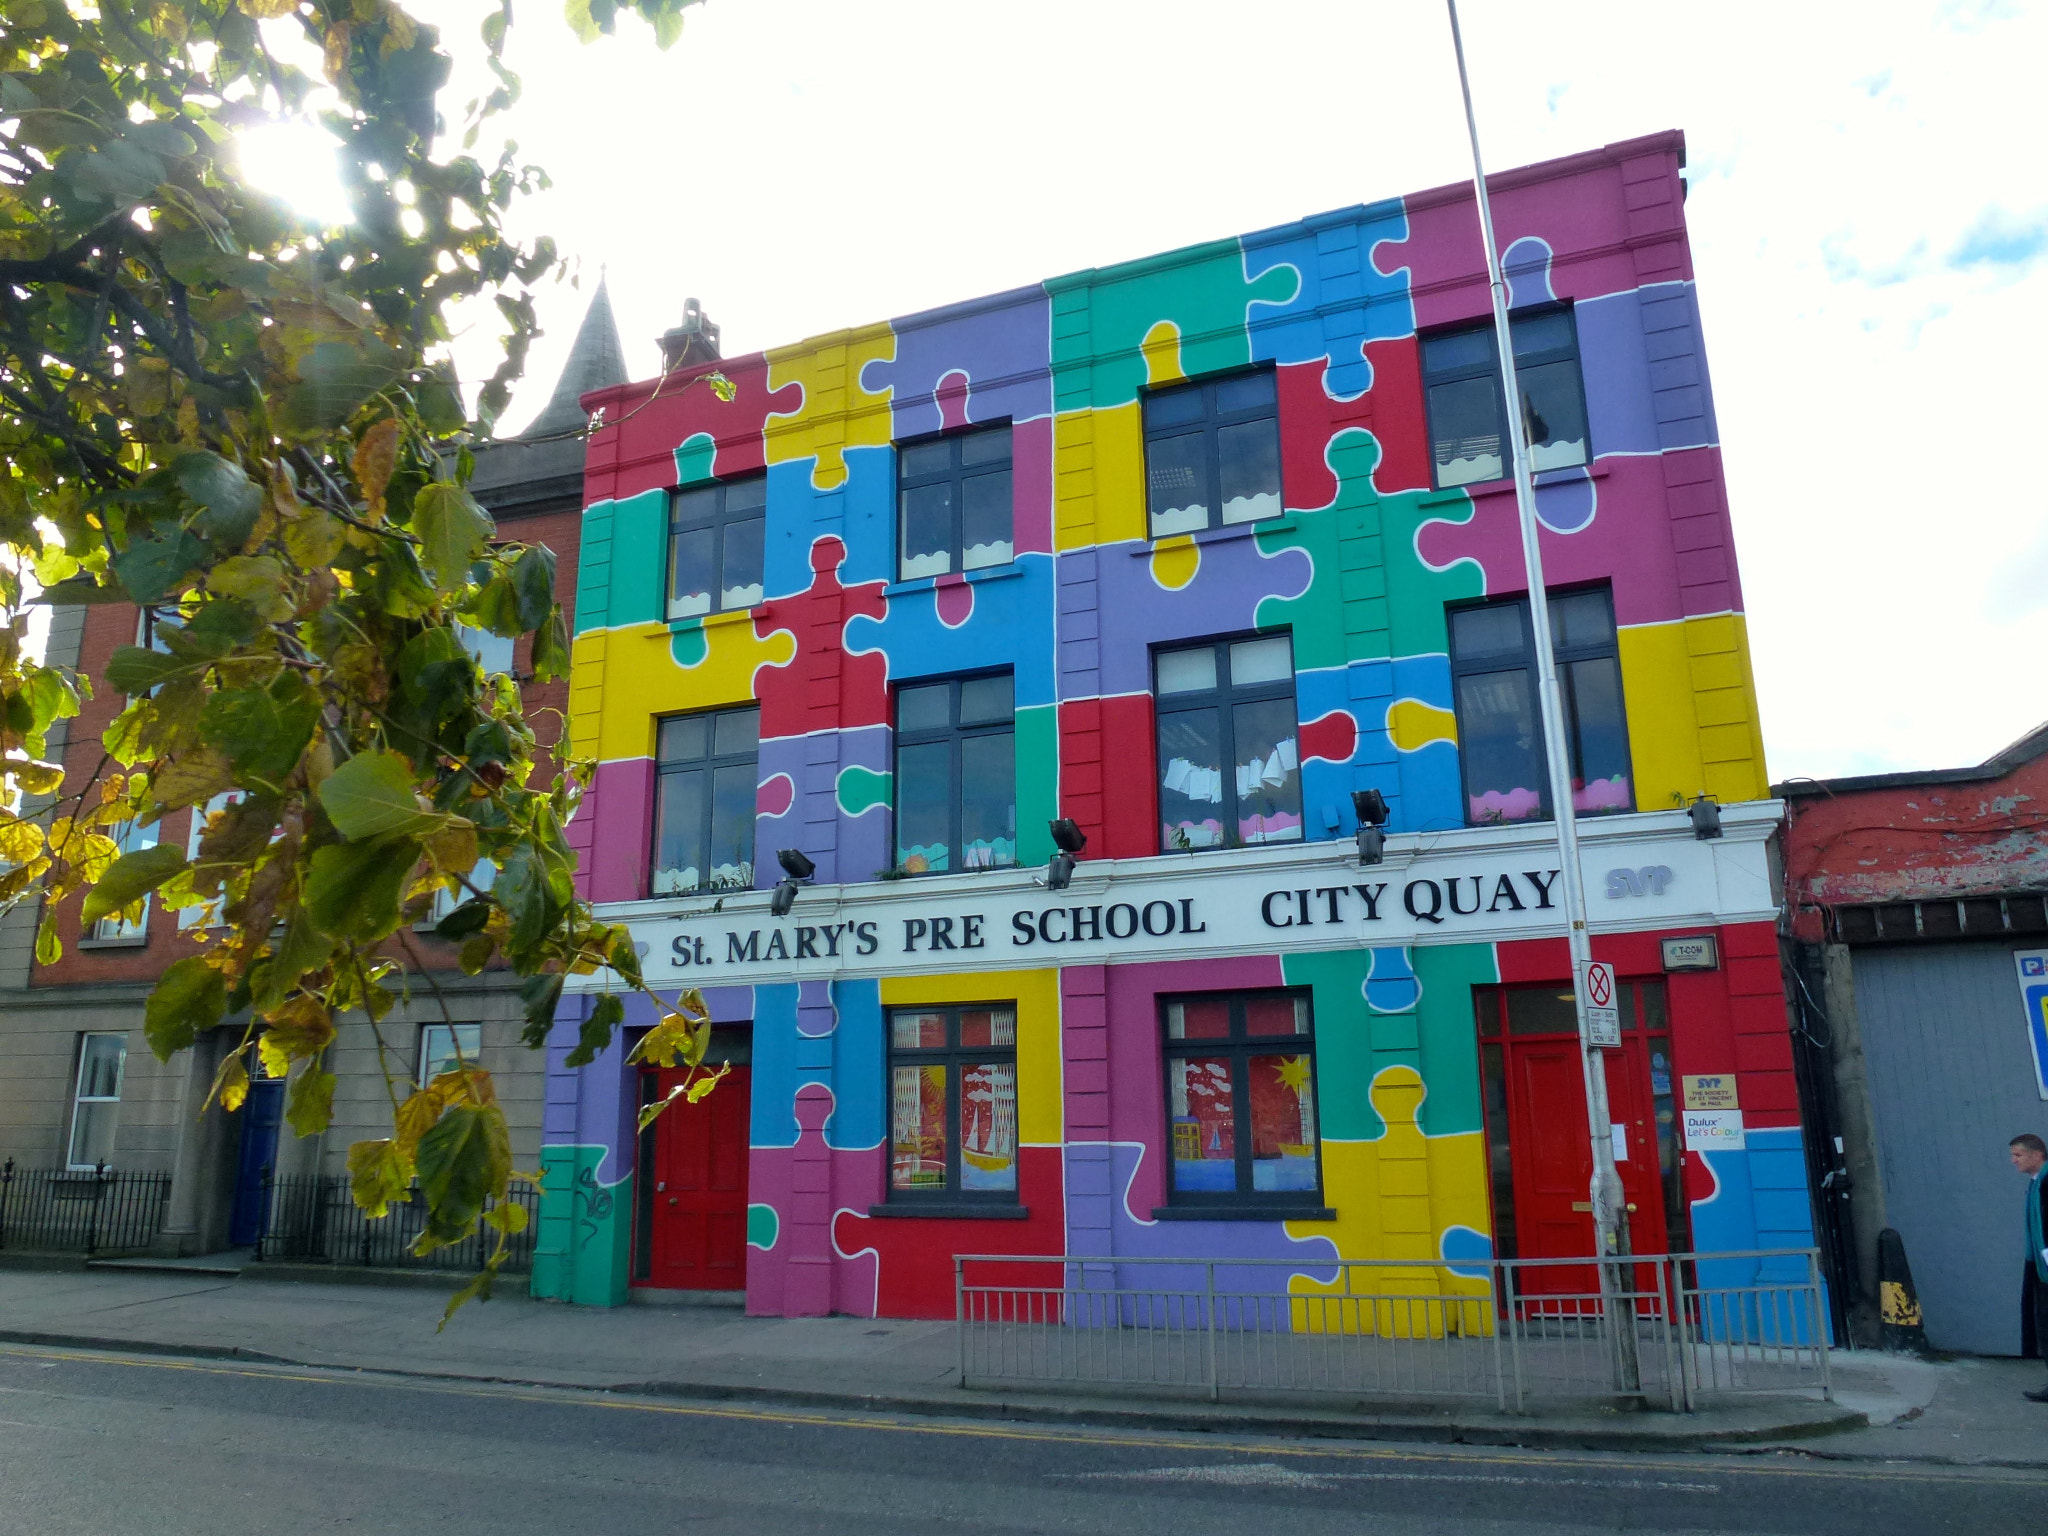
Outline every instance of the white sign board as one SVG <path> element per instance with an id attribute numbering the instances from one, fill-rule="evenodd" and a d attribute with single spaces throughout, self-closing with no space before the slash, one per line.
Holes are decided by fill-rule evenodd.
<path id="1" fill-rule="evenodd" d="M 1711 971 L 1719 967 L 1717 936 L 1710 934 L 1700 934 L 1664 938 L 1661 942 L 1663 968 L 1668 972 L 1691 971 Z"/>
<path id="2" fill-rule="evenodd" d="M 1735 1110 L 1687 1110 L 1683 1112 L 1684 1141 L 1687 1148 L 1697 1151 L 1739 1151 L 1747 1148 L 1742 1111 Z"/>
<path id="3" fill-rule="evenodd" d="M 1612 967 L 1606 963 L 1594 961 L 1588 964 L 1585 979 L 1585 1009 L 1589 1041 L 1593 1046 L 1617 1048 L 1622 1044 L 1617 983 Z"/>
<path id="4" fill-rule="evenodd" d="M 1065 890 L 1049 891 L 1041 867 L 965 872 L 926 878 L 801 886 L 786 918 L 769 913 L 769 891 L 713 892 L 601 905 L 605 920 L 629 923 L 648 981 L 656 986 L 719 985 L 1215 957 L 1551 937 L 1563 932 L 1562 888 L 1550 829 L 1519 826 L 1466 829 L 1390 841 L 1383 863 L 1362 867 L 1349 841 L 1109 860 L 1083 857 Z M 1582 862 L 1597 870 L 1618 854 L 1673 870 L 1668 884 L 1603 915 L 1603 930 L 1617 931 L 1765 920 L 1776 917 L 1764 841 L 1778 814 L 1774 805 L 1732 822 L 1726 839 L 1701 843 L 1676 812 L 1607 817 L 1584 837 Z M 571 980 L 572 991 L 611 984 L 599 975 Z"/>

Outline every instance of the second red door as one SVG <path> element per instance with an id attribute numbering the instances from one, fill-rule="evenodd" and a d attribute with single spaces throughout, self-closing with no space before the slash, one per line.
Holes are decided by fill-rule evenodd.
<path id="1" fill-rule="evenodd" d="M 745 1287 L 750 1069 L 734 1065 L 715 1090 L 694 1106 L 679 1098 L 653 1124 L 651 1153 L 645 1164 L 647 1219 L 641 1228 L 647 1251 L 636 1282 L 655 1289 L 739 1290 Z M 647 1072 L 643 1103 L 661 1097 L 685 1077 L 681 1071 Z"/>

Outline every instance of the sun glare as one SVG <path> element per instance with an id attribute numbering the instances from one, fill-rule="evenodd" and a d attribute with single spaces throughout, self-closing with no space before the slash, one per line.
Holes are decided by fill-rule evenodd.
<path id="1" fill-rule="evenodd" d="M 323 225 L 346 224 L 354 215 L 338 173 L 335 141 L 318 127 L 302 123 L 282 123 L 245 131 L 239 136 L 238 149 L 243 178 L 253 187 L 284 199 L 302 216 Z"/>

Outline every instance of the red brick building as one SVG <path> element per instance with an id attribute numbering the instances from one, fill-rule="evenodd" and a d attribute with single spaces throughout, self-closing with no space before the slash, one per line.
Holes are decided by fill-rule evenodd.
<path id="1" fill-rule="evenodd" d="M 1812 1084 L 1819 1114 L 1832 1117 L 1838 1164 L 1820 1203 L 1834 1218 L 1850 1263 L 1837 1279 L 1867 1324 L 1876 1310 L 1878 1233 L 1898 1231 L 1919 1290 L 1929 1341 L 1938 1348 L 1995 1354 L 2019 1352 L 2020 1189 L 2006 1164 L 2006 1142 L 2021 1131 L 2048 1132 L 2048 784 L 2048 724 L 1975 767 L 1779 784 L 1774 792 L 1786 802 L 1785 871 L 1795 967 L 1795 1013 L 1824 1066 Z"/>
<path id="2" fill-rule="evenodd" d="M 0 921 L 0 1161 L 12 1162 L 17 1221 L 31 1188 L 62 1191 L 65 1181 L 105 1163 L 119 1173 L 168 1173 L 171 1181 L 155 1246 L 169 1254 L 205 1253 L 251 1242 L 261 1219 L 265 1174 L 338 1183 L 350 1141 L 389 1133 L 389 1100 L 376 1042 L 365 1019 L 344 1020 L 328 1062 L 339 1078 L 330 1130 L 302 1143 L 279 1131 L 283 1083 L 254 1084 L 248 1104 L 235 1114 L 201 1109 L 222 1055 L 241 1034 L 237 1020 L 166 1065 L 157 1062 L 142 1040 L 143 999 L 166 966 L 192 951 L 191 913 L 167 910 L 152 899 L 136 926 L 109 919 L 81 932 L 76 901 L 59 915 L 63 957 L 47 967 L 32 960 L 39 908 L 26 904 Z M 573 606 L 581 523 L 585 418 L 578 397 L 626 378 L 607 292 L 599 285 L 547 407 L 519 437 L 480 448 L 472 489 L 494 515 L 502 539 L 547 545 L 557 555 L 558 598 Z M 537 1058 L 518 1041 L 523 1015 L 510 973 L 463 976 L 446 948 L 422 931 L 409 940 L 436 970 L 449 1015 L 431 990 L 422 989 L 382 1022 L 386 1059 L 401 1088 L 448 1056 L 453 1042 L 494 1073 L 521 1167 L 537 1160 L 543 1079 Z M 98 678 L 117 647 L 149 642 L 149 619 L 128 603 L 59 609 L 53 618 L 48 657 Z M 510 642 L 478 632 L 468 637 L 487 671 L 509 671 L 526 683 L 527 706 L 543 743 L 559 736 L 568 699 L 567 683 L 531 684 L 529 640 Z M 50 748 L 67 766 L 65 792 L 75 792 L 104 768 L 100 735 L 127 700 L 102 686 Z M 175 811 L 154 828 L 125 830 L 131 848 L 165 840 L 189 847 L 207 809 Z"/>

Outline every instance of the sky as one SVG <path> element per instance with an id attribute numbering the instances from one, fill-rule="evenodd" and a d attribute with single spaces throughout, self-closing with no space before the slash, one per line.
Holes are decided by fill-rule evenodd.
<path id="1" fill-rule="evenodd" d="M 1466 0 L 1461 11 L 1487 165 L 1500 170 L 1671 127 L 1688 136 L 1687 211 L 1773 779 L 1974 764 L 2048 718 L 2048 476 L 2028 458 L 2044 441 L 2039 359 L 2048 337 L 2048 179 L 2040 175 L 2039 64 L 2048 57 L 2048 0 L 1924 0 L 1674 5 L 1648 0 Z M 507 51 L 526 93 L 494 126 L 554 180 L 516 213 L 517 231 L 552 234 L 581 276 L 536 296 L 544 326 L 506 430 L 543 404 L 600 270 L 606 275 L 634 376 L 657 371 L 656 337 L 698 296 L 732 354 L 1471 176 L 1448 27 L 1436 0 L 1042 1 L 1028 7 L 925 0 L 707 0 L 665 54 L 637 19 L 586 48 L 545 0 L 519 13 Z M 460 63 L 443 109 L 452 122 L 477 84 L 476 0 L 423 0 Z M 468 376 L 488 371 L 493 337 L 482 322 L 458 343 Z M 1966 484 L 1962 471 L 1985 463 L 2013 468 L 2013 483 Z M 298 146 L 282 174 L 301 193 L 317 185 Z"/>

